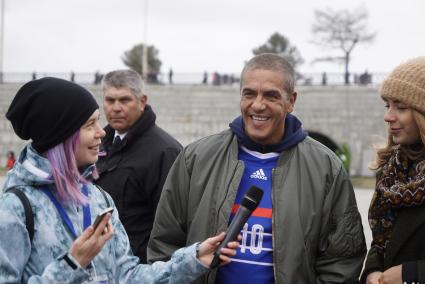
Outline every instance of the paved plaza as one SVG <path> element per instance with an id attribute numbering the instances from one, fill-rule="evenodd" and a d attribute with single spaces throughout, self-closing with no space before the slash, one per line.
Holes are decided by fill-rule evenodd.
<path id="1" fill-rule="evenodd" d="M 368 222 L 368 211 L 373 192 L 373 189 L 366 189 L 356 188 L 355 191 L 356 198 L 358 207 L 361 214 L 361 215 L 366 241 L 367 246 L 369 249 L 372 238 L 371 231 Z"/>

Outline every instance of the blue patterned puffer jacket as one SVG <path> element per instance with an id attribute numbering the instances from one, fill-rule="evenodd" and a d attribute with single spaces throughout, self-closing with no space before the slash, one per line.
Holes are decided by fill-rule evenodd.
<path id="1" fill-rule="evenodd" d="M 91 269 L 78 268 L 74 270 L 66 261 L 60 258 L 69 250 L 74 239 L 65 226 L 56 208 L 46 194 L 41 191 L 40 187 L 49 186 L 55 193 L 53 181 L 50 177 L 51 169 L 48 160 L 39 155 L 31 146 L 27 145 L 20 155 L 19 159 L 12 170 L 8 172 L 5 182 L 2 196 L 0 198 L 0 283 L 88 283 L 93 280 L 103 283 L 190 283 L 208 270 L 196 259 L 194 245 L 176 251 L 169 262 L 157 262 L 152 265 L 146 265 L 138 264 L 138 258 L 132 255 L 127 235 L 115 209 L 111 219 L 115 233 L 112 239 L 107 242 L 101 251 L 92 262 Z M 25 222 L 24 210 L 22 204 L 15 194 L 6 192 L 13 186 L 20 186 L 30 201 L 34 213 L 35 231 L 33 242 L 31 244 Z M 88 184 L 89 200 L 92 223 L 97 214 L 107 207 L 106 199 L 95 185 Z M 78 236 L 83 232 L 83 208 L 70 203 L 63 206 L 69 216 Z M 85 173 L 87 177 L 95 167 L 91 167 Z M 114 203 L 108 194 L 109 204 Z"/>

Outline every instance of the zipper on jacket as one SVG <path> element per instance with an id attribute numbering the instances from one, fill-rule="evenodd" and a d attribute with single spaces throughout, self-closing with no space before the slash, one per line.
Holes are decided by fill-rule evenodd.
<path id="1" fill-rule="evenodd" d="M 237 188 L 239 188 L 240 182 L 241 184 L 242 177 L 245 167 L 244 163 L 242 161 L 238 160 L 237 159 L 236 165 L 235 165 L 231 180 L 228 186 L 228 192 L 231 188 L 236 174 L 240 173 L 238 179 L 238 184 Z M 209 270 L 205 276 L 204 275 L 204 279 L 203 283 L 207 284 L 208 283 L 215 283 L 217 278 L 217 270 L 215 271 Z M 217 210 L 217 214 L 215 222 L 215 231 L 214 229 L 215 235 L 217 232 L 217 228 L 219 227 L 218 220 L 219 213 L 218 212 L 220 212 L 223 205 L 226 200 L 224 200 L 222 205 L 220 205 L 218 210 Z M 239 172 L 238 168 L 241 164 L 242 168 Z M 237 189 L 236 188 L 235 196 L 235 198 L 237 193 Z M 230 218 L 230 214 L 227 219 L 228 221 Z M 233 202 L 232 206 L 234 204 L 234 200 Z"/>
<path id="2" fill-rule="evenodd" d="M 274 211 L 274 182 L 275 168 L 273 168 L 272 171 L 272 192 L 271 196 L 272 204 L 272 237 L 273 255 L 272 259 L 273 261 L 273 270 L 274 280 L 276 284 L 277 282 L 277 278 L 275 265 L 276 263 L 275 248 L 276 250 L 275 239 L 274 235 L 276 231 L 274 219 L 275 212 Z"/>

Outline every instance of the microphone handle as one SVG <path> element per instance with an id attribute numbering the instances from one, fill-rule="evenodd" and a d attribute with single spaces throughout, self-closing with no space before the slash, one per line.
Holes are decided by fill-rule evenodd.
<path id="1" fill-rule="evenodd" d="M 234 218 L 228 228 L 224 239 L 220 244 L 216 250 L 215 253 L 214 257 L 210 265 L 211 270 L 212 269 L 216 268 L 220 264 L 220 260 L 219 258 L 221 253 L 220 252 L 221 248 L 227 247 L 227 243 L 236 240 L 238 235 L 242 229 L 244 225 L 250 216 L 252 212 L 253 211 L 251 211 L 245 207 L 241 206 L 236 213 Z"/>

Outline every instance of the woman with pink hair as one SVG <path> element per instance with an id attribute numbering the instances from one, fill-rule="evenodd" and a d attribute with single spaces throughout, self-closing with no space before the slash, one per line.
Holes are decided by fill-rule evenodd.
<path id="1" fill-rule="evenodd" d="M 93 184 L 91 180 L 97 176 L 94 164 L 97 160 L 101 138 L 106 134 L 99 123 L 99 108 L 94 98 L 87 90 L 76 84 L 58 78 L 45 78 L 29 82 L 20 89 L 13 100 L 6 115 L 11 122 L 15 132 L 20 138 L 32 141 L 23 150 L 13 168 L 8 172 L 0 202 L 0 283 L 189 283 L 208 271 L 215 250 L 224 237 L 223 233 L 175 252 L 169 262 L 157 262 L 152 265 L 139 264 L 139 259 L 132 255 L 127 235 L 120 221 L 116 210 L 105 215 L 96 228 L 92 224 L 96 216 L 107 207 L 115 208 L 111 197 Z M 29 202 L 34 215 L 28 218 L 34 221 L 33 236 L 27 226 L 24 205 L 18 197 L 16 190 L 24 194 Z M 221 250 L 221 259 L 225 264 L 230 261 L 229 256 L 234 255 L 238 242 L 230 242 L 227 247 Z"/>

